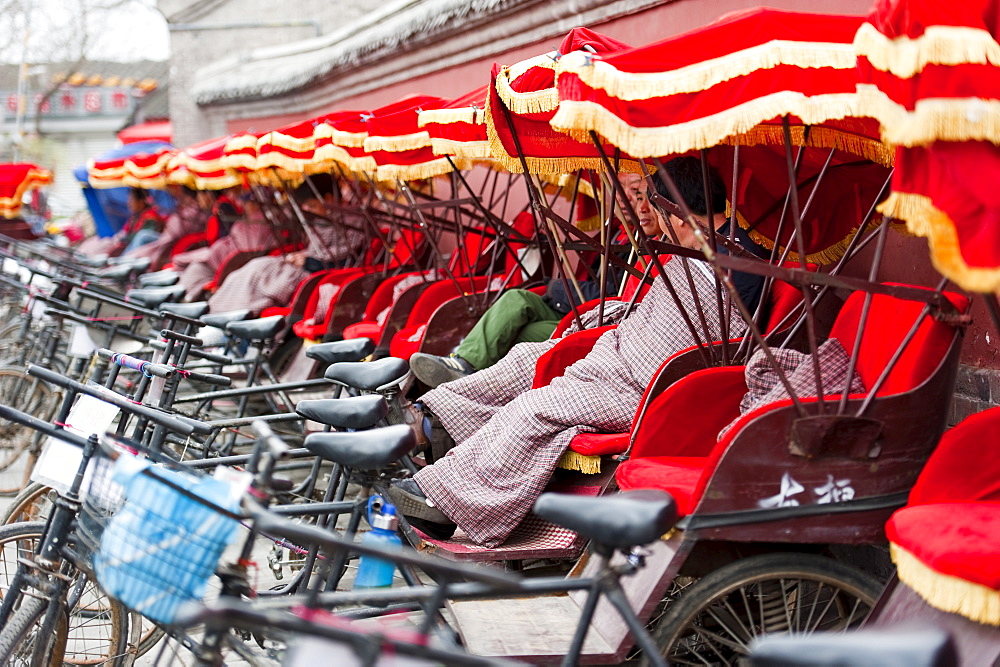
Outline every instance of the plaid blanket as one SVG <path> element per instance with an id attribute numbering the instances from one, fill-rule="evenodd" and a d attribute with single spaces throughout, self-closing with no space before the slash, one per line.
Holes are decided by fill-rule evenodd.
<path id="1" fill-rule="evenodd" d="M 696 343 L 662 281 L 658 280 L 638 308 L 615 329 L 603 334 L 590 353 L 547 386 L 528 390 L 535 364 L 523 362 L 522 376 L 509 375 L 488 379 L 489 384 L 477 379 L 483 372 L 438 388 L 423 399 L 459 444 L 442 459 L 417 473 L 415 479 L 427 496 L 473 540 L 486 546 L 500 545 L 528 513 L 551 477 L 559 459 L 575 435 L 586 432 L 620 432 L 629 430 L 643 392 L 658 367 L 674 352 Z M 692 267 L 692 279 L 713 337 L 718 337 L 719 325 L 714 282 L 709 275 Z M 698 321 L 682 261 L 676 258 L 665 265 L 665 272 L 693 321 Z M 469 396 L 472 382 L 481 382 L 473 400 L 459 401 L 456 396 Z M 731 325 L 735 332 L 745 328 L 737 314 Z M 533 350 L 526 350 L 516 359 L 526 359 Z M 498 390 L 501 396 L 494 397 L 486 390 Z M 516 377 L 516 381 L 504 384 L 503 379 Z M 451 412 L 456 406 L 469 412 Z M 475 422 L 463 427 L 462 420 Z"/>

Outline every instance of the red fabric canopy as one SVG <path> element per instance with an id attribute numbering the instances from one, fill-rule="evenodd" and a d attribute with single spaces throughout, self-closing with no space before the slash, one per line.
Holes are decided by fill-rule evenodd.
<path id="1" fill-rule="evenodd" d="M 576 52 L 588 58 L 592 53 L 607 54 L 629 48 L 626 44 L 584 28 L 575 28 L 564 38 L 557 51 L 525 60 L 511 66 L 493 65 L 486 118 L 487 133 L 492 157 L 510 171 L 519 172 L 523 170 L 518 156 L 522 154 L 529 171 L 539 174 L 563 174 L 583 168 L 603 168 L 598 150 L 588 136 L 578 140 L 552 129 L 548 123 L 560 104 L 560 96 L 555 86 L 555 66 L 568 54 Z"/>
<path id="2" fill-rule="evenodd" d="M 629 155 L 645 158 L 673 156 L 713 147 L 709 159 L 720 172 L 737 204 L 737 219 L 756 241 L 767 247 L 787 245 L 794 228 L 787 218 L 780 238 L 776 238 L 788 184 L 781 116 L 788 114 L 793 144 L 806 147 L 798 174 L 800 201 L 804 205 L 813 194 L 815 181 L 831 149 L 838 149 L 820 187 L 802 216 L 807 261 L 825 263 L 838 259 L 888 177 L 892 154 L 880 141 L 877 121 L 856 116 L 858 79 L 852 41 L 861 19 L 857 17 L 808 14 L 759 8 L 725 16 L 713 24 L 649 45 L 602 56 L 579 52 L 562 57 L 557 68 L 559 107 L 550 125 L 582 140 L 593 130 Z M 741 145 L 738 183 L 732 184 L 733 143 Z"/>
<path id="3" fill-rule="evenodd" d="M 263 133 L 247 132 L 242 132 L 230 137 L 223 148 L 221 162 L 224 168 L 243 173 L 253 172 L 256 167 L 258 151 L 257 143 Z"/>
<path id="4" fill-rule="evenodd" d="M 443 105 L 437 109 L 423 109 L 418 116 L 418 125 L 428 133 L 434 153 L 438 155 L 450 155 L 460 159 L 488 159 L 490 154 L 485 121 L 485 112 L 488 87 L 484 85 Z"/>
<path id="5" fill-rule="evenodd" d="M 324 167 L 328 170 L 334 169 L 336 164 L 353 171 L 375 171 L 375 161 L 364 151 L 364 141 L 368 134 L 368 129 L 365 120 L 369 112 L 357 110 L 338 110 L 326 115 L 324 120 L 314 128 L 314 149 L 312 169 L 317 170 Z"/>
<path id="6" fill-rule="evenodd" d="M 155 140 L 167 143 L 171 143 L 172 139 L 172 123 L 168 120 L 161 121 L 151 121 L 132 125 L 118 132 L 117 137 L 122 144 L 126 144 L 144 141 Z"/>
<path id="7" fill-rule="evenodd" d="M 447 160 L 434 154 L 429 134 L 418 126 L 418 116 L 421 111 L 441 108 L 449 101 L 438 97 L 422 95 L 411 95 L 375 110 L 367 118 L 368 135 L 364 142 L 364 148 L 371 156 L 377 166 L 375 176 L 380 180 L 409 180 L 427 178 L 450 172 L 451 166 Z"/>
<path id="8" fill-rule="evenodd" d="M 89 183 L 93 188 L 139 187 L 150 189 L 162 189 L 165 185 L 165 173 L 169 162 L 177 152 L 173 149 L 165 146 L 151 153 L 139 153 L 107 160 L 90 160 L 87 166 Z"/>
<path id="9" fill-rule="evenodd" d="M 9 219 L 19 217 L 23 195 L 30 190 L 50 184 L 53 176 L 51 171 L 29 163 L 12 163 L 8 164 L 0 164 L 0 215 Z"/>
<path id="10" fill-rule="evenodd" d="M 222 160 L 225 148 L 231 136 L 223 136 L 197 143 L 181 150 L 171 157 L 167 166 L 167 182 L 181 184 L 200 190 L 210 190 L 223 189 L 240 185 L 241 179 L 236 173 L 226 168 Z"/>
<path id="11" fill-rule="evenodd" d="M 879 209 L 884 213 L 905 221 L 910 231 L 928 239 L 934 267 L 963 288 L 986 293 L 1000 289 L 1000 231 L 997 212 L 1000 202 L 994 180 L 1000 168 L 1000 45 L 997 41 L 1000 7 L 995 0 L 972 0 L 960 3 L 940 3 L 929 0 L 880 0 L 857 32 L 854 42 L 861 82 L 859 90 L 865 113 L 881 120 L 883 139 L 898 146 L 891 196 Z"/>

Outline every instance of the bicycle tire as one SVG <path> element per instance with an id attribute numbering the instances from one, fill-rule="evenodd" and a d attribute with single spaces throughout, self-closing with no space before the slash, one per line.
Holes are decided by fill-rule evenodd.
<path id="1" fill-rule="evenodd" d="M 81 602 L 69 613 L 62 662 L 71 665 L 112 665 L 122 663 L 128 648 L 128 612 L 121 604 L 104 596 L 95 582 L 85 572 L 79 572 L 88 579 Z M 17 558 L 31 556 L 44 530 L 46 522 L 23 522 L 0 527 L 0 600 L 5 596 L 11 579 L 16 569 Z"/>
<path id="2" fill-rule="evenodd" d="M 32 463 L 30 453 L 35 434 L 32 430 L 5 420 L 0 420 L 0 496 L 8 496 L 17 494 L 27 483 Z M 0 367 L 0 403 L 45 420 L 56 410 L 59 394 L 48 385 L 35 378 L 27 377 L 22 369 L 10 367 Z"/>
<path id="3" fill-rule="evenodd" d="M 39 597 L 31 597 L 11 617 L 9 621 L 0 632 L 0 662 L 7 666 L 57 667 L 63 664 L 64 653 L 67 633 L 67 625 L 64 614 L 61 618 L 54 634 L 48 638 L 44 647 L 36 646 L 37 632 L 32 632 L 48 608 L 50 601 Z"/>
<path id="4" fill-rule="evenodd" d="M 684 590 L 675 602 L 669 605 L 653 633 L 653 639 L 670 665 L 734 665 L 747 655 L 749 644 L 754 638 L 775 632 L 789 632 L 805 634 L 816 631 L 845 630 L 855 628 L 863 622 L 883 587 L 878 581 L 858 569 L 823 556 L 803 553 L 772 553 L 741 559 L 716 570 Z"/>
<path id="5" fill-rule="evenodd" d="M 48 494 L 55 494 L 54 490 L 40 482 L 31 482 L 22 489 L 11 501 L 5 512 L 0 518 L 0 526 L 12 525 L 16 523 L 42 521 L 48 517 L 48 513 L 52 505 Z"/>

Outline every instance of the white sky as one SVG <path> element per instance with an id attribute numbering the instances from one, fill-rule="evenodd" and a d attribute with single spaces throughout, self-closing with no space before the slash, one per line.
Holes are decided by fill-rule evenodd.
<path id="1" fill-rule="evenodd" d="M 29 25 L 27 49 L 29 62 L 46 62 L 77 59 L 84 38 L 87 44 L 86 55 L 87 60 L 133 61 L 145 59 L 166 60 L 169 55 L 169 36 L 165 19 L 155 8 L 154 0 L 125 0 L 118 9 L 104 9 L 110 0 L 19 0 L 29 11 Z M 25 46 L 24 11 L 11 11 L 9 4 L 0 16 L 0 62 L 20 62 Z"/>

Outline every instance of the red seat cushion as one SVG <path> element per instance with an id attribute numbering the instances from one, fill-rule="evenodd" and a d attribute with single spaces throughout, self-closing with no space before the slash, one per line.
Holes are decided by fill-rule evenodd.
<path id="1" fill-rule="evenodd" d="M 382 330 L 382 325 L 372 321 L 363 321 L 348 326 L 343 330 L 343 339 L 349 339 L 365 337 L 377 342 L 381 336 Z"/>
<path id="2" fill-rule="evenodd" d="M 615 477 L 621 491 L 640 489 L 657 489 L 669 492 L 676 501 L 679 516 L 685 516 L 694 511 L 698 498 L 695 493 L 705 468 L 709 461 L 709 457 L 649 457 L 627 460 L 616 469 Z"/>
<path id="3" fill-rule="evenodd" d="M 627 450 L 631 438 L 631 433 L 581 433 L 572 439 L 569 448 L 573 451 L 586 456 L 601 456 L 619 454 Z"/>
<path id="4" fill-rule="evenodd" d="M 956 577 L 995 590 L 1000 590 L 1000 502 L 939 503 L 906 507 L 896 512 L 886 525 L 886 533 L 890 541 L 908 551 L 924 564 L 939 573 Z"/>
<path id="5" fill-rule="evenodd" d="M 264 309 L 260 314 L 259 317 L 263 318 L 277 315 L 286 316 L 290 313 L 291 309 L 289 306 L 273 306 Z"/>

